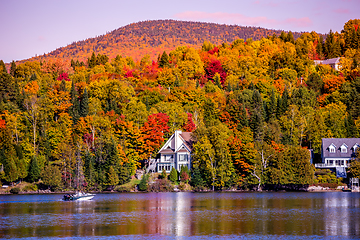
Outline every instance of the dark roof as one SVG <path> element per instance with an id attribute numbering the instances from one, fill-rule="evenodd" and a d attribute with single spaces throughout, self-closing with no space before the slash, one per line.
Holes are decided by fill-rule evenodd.
<path id="1" fill-rule="evenodd" d="M 360 144 L 360 138 L 322 138 L 322 148 L 323 158 L 328 157 L 334 157 L 334 158 L 338 157 L 345 158 L 349 158 L 354 157 L 354 151 L 353 146 L 356 144 Z M 348 145 L 347 153 L 341 153 L 341 149 L 339 148 L 344 144 Z M 335 153 L 330 153 L 329 148 L 329 147 L 332 144 L 336 145 L 335 146 Z"/>
<path id="2" fill-rule="evenodd" d="M 184 141 L 184 143 L 190 150 L 191 151 L 193 150 L 193 146 L 192 133 L 190 132 L 182 132 L 180 135 Z"/>

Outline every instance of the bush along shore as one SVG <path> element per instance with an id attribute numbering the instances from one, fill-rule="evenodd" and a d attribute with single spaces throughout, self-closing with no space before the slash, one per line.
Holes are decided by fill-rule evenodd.
<path id="1" fill-rule="evenodd" d="M 134 178 L 122 185 L 110 186 L 100 189 L 94 189 L 90 192 L 98 192 L 96 193 L 105 192 L 179 192 L 199 192 L 222 191 L 240 192 L 259 191 L 282 191 L 305 192 L 341 191 L 345 186 L 344 184 L 330 183 L 319 183 L 311 185 L 305 184 L 265 184 L 259 190 L 258 185 L 250 185 L 245 188 L 221 188 L 223 189 L 215 188 L 213 189 L 200 184 L 196 185 L 191 181 L 182 179 L 172 179 L 171 176 L 165 173 L 160 174 L 142 174 L 138 177 L 141 179 Z M 40 181 L 33 183 L 22 182 L 9 186 L 4 185 L 2 189 L 0 189 L 0 194 L 40 194 L 73 193 L 78 189 L 52 189 L 47 186 L 40 180 Z"/>

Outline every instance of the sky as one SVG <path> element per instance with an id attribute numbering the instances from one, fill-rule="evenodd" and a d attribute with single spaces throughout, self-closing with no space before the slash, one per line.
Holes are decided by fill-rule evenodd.
<path id="1" fill-rule="evenodd" d="M 100 1 L 90 0 L 0 0 L 0 59 L 6 63 L 29 58 L 49 52 L 72 43 L 101 35 L 132 23 L 149 20 L 169 19 L 206 22 L 244 26 L 253 26 L 279 30 L 303 32 L 315 31 L 319 33 L 327 33 L 331 30 L 340 32 L 347 21 L 351 19 L 360 19 L 360 0 L 219 0 L 215 1 L 211 0 L 130 0 L 126 1 L 120 0 L 104 0 Z"/>

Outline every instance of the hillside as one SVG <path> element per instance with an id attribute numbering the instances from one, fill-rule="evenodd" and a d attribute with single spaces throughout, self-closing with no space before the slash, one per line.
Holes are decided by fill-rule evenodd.
<path id="1" fill-rule="evenodd" d="M 156 20 L 152 21 L 146 21 L 130 24 L 115 30 L 104 35 L 76 42 L 64 47 L 59 48 L 47 54 L 32 58 L 32 60 L 44 60 L 50 58 L 56 58 L 86 60 L 94 52 L 107 55 L 110 59 L 116 57 L 116 55 L 127 56 L 131 57 L 136 61 L 148 53 L 152 59 L 156 59 L 159 53 L 162 53 L 164 50 L 168 52 L 180 45 L 185 45 L 200 49 L 205 40 L 217 45 L 226 42 L 231 42 L 238 38 L 245 39 L 251 38 L 254 40 L 258 40 L 264 37 L 275 34 L 280 35 L 281 31 L 255 27 L 247 27 L 210 23 L 168 20 Z M 293 33 L 295 38 L 300 37 L 301 33 Z"/>

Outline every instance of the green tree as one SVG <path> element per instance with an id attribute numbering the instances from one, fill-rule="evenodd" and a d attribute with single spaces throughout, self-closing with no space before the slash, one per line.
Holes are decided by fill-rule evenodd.
<path id="1" fill-rule="evenodd" d="M 162 179 L 166 179 L 167 178 L 167 174 L 165 169 L 164 167 L 161 174 L 160 175 L 161 180 Z"/>
<path id="2" fill-rule="evenodd" d="M 138 186 L 138 189 L 141 191 L 147 191 L 148 189 L 148 185 L 149 175 L 147 174 L 143 174 L 142 178 Z"/>
<path id="3" fill-rule="evenodd" d="M 27 177 L 30 182 L 34 182 L 40 179 L 41 173 L 40 169 L 38 165 L 37 157 L 34 156 L 31 160 L 29 169 L 29 173 Z"/>
<path id="4" fill-rule="evenodd" d="M 191 182 L 190 182 L 192 186 L 196 188 L 200 188 L 204 186 L 204 182 L 202 176 L 202 175 L 198 166 L 196 165 L 195 165 L 192 171 L 192 173 Z"/>
<path id="5" fill-rule="evenodd" d="M 54 165 L 49 165 L 45 167 L 41 175 L 43 183 L 48 186 L 52 189 L 58 189 L 62 186 L 61 173 L 61 172 L 58 166 Z"/>
<path id="6" fill-rule="evenodd" d="M 110 166 L 109 171 L 107 173 L 107 184 L 113 187 L 114 186 L 115 186 L 119 183 L 119 179 L 117 174 L 114 169 L 113 166 Z"/>
<path id="7" fill-rule="evenodd" d="M 16 63 L 13 61 L 12 60 L 10 67 L 10 75 L 13 77 L 15 77 L 16 67 Z"/>
<path id="8" fill-rule="evenodd" d="M 174 183 L 176 183 L 178 180 L 178 174 L 177 170 L 173 167 L 170 172 L 169 176 L 169 180 Z"/>
<path id="9" fill-rule="evenodd" d="M 169 58 L 169 57 L 165 51 L 164 51 L 159 60 L 159 64 L 158 64 L 160 68 L 170 67 Z"/>
<path id="10" fill-rule="evenodd" d="M 86 117 L 88 115 L 89 111 L 89 101 L 88 97 L 87 88 L 85 88 L 84 91 L 83 95 L 81 99 L 79 109 L 79 113 L 80 117 Z"/>
<path id="11" fill-rule="evenodd" d="M 80 116 L 79 112 L 80 110 L 80 106 L 78 93 L 75 86 L 75 82 L 73 80 L 72 83 L 70 94 L 72 106 L 69 109 L 69 113 L 73 120 L 73 122 L 74 126 L 77 122 Z"/>
<path id="12" fill-rule="evenodd" d="M 131 176 L 129 171 L 129 167 L 128 164 L 124 164 L 120 166 L 119 171 L 119 184 L 121 185 L 126 183 L 130 181 L 131 180 Z"/>

